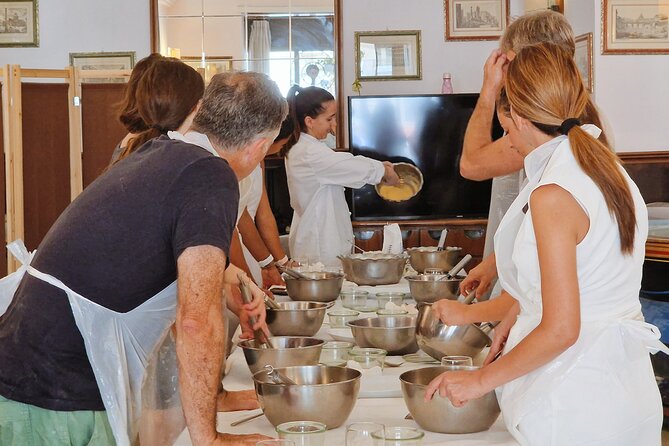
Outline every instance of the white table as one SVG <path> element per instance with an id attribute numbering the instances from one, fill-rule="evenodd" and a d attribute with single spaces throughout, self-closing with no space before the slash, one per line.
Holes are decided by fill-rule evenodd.
<path id="1" fill-rule="evenodd" d="M 412 420 L 403 419 L 408 411 L 402 397 L 389 397 L 387 398 L 359 398 L 351 414 L 345 423 L 338 428 L 327 431 L 325 443 L 327 446 L 344 445 L 346 425 L 354 422 L 369 421 L 377 422 L 389 426 L 401 426 L 420 427 Z M 453 435 L 425 432 L 423 445 L 473 446 L 479 445 L 519 446 L 507 431 L 500 416 L 488 431 L 473 434 Z M 218 413 L 217 426 L 219 432 L 240 434 L 259 433 L 270 436 L 276 437 L 275 429 L 264 416 L 232 428 L 229 423 L 259 412 L 258 410 L 227 413 Z M 236 348 L 227 360 L 226 368 L 228 372 L 223 382 L 227 390 L 239 390 L 253 388 L 253 381 L 241 349 Z M 423 365 L 406 363 L 398 367 L 386 367 L 381 377 L 364 375 L 361 384 L 361 393 L 366 389 L 370 389 L 369 380 L 379 379 L 393 387 L 386 393 L 399 395 L 400 384 L 398 379 L 389 378 Z M 175 441 L 175 446 L 190 446 L 191 442 L 187 430 Z M 325 323 L 315 337 L 327 340 L 332 340 L 328 333 L 329 326 Z"/>

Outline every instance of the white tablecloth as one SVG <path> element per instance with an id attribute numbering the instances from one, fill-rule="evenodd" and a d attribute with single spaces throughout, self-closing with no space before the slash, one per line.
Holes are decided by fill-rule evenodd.
<path id="1" fill-rule="evenodd" d="M 344 445 L 346 425 L 354 422 L 373 421 L 389 426 L 403 426 L 420 427 L 412 420 L 403 419 L 408 411 L 403 399 L 399 397 L 387 397 L 383 398 L 359 398 L 351 414 L 343 426 L 326 432 L 325 446 Z M 452 435 L 425 432 L 423 445 L 473 446 L 479 445 L 519 446 L 507 431 L 500 416 L 490 430 L 474 434 Z M 419 364 L 405 363 L 398 367 L 385 367 L 382 376 L 371 376 L 363 373 L 361 385 L 361 393 L 372 394 L 379 392 L 388 395 L 401 395 L 399 379 L 392 379 L 413 368 L 424 366 Z M 218 413 L 217 426 L 219 432 L 242 434 L 257 433 L 276 437 L 275 429 L 264 416 L 232 428 L 229 423 L 259 412 L 258 410 L 227 413 Z M 253 388 L 253 381 L 241 349 L 236 348 L 227 360 L 226 368 L 228 372 L 223 382 L 226 390 L 239 390 Z M 176 441 L 175 446 L 190 446 L 191 442 L 187 430 Z M 322 339 L 332 340 L 328 333 L 329 327 L 326 323 L 315 336 Z M 375 386 L 373 380 L 383 381 L 383 386 Z"/>

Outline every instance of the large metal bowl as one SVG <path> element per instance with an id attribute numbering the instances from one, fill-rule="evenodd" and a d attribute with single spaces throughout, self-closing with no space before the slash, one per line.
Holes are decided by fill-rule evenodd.
<path id="1" fill-rule="evenodd" d="M 282 368 L 276 370 L 296 383 L 295 385 L 275 384 L 264 370 L 254 374 L 253 379 L 259 403 L 265 415 L 271 424 L 275 426 L 285 422 L 306 420 L 324 423 L 328 429 L 337 428 L 344 423 L 352 411 L 356 401 L 360 386 L 361 372 L 350 368 L 331 366 L 303 366 Z"/>
<path id="2" fill-rule="evenodd" d="M 422 274 L 418 275 L 409 275 L 405 277 L 409 284 L 410 292 L 413 299 L 418 303 L 433 303 L 441 299 L 457 300 L 458 298 L 460 283 L 465 279 L 461 277 L 457 277 L 453 279 L 446 279 L 444 274 Z"/>
<path id="3" fill-rule="evenodd" d="M 391 355 L 401 355 L 411 353 L 415 353 L 418 349 L 415 333 L 416 318 L 408 316 L 386 316 L 384 317 L 378 317 L 358 319 L 347 323 L 347 326 L 351 328 L 352 333 L 357 345 L 360 347 L 380 348 L 385 350 Z"/>
<path id="4" fill-rule="evenodd" d="M 266 319 L 270 332 L 275 336 L 312 336 L 317 333 L 323 322 L 326 310 L 332 306 L 332 304 L 317 302 L 301 301 L 303 302 L 284 302 L 278 303 L 280 309 L 266 309 Z"/>
<path id="5" fill-rule="evenodd" d="M 417 272 L 422 274 L 427 268 L 434 268 L 442 270 L 446 272 L 453 268 L 457 262 L 461 254 L 462 248 L 458 247 L 446 247 L 443 251 L 438 251 L 436 246 L 430 247 L 419 247 L 406 249 L 409 255 L 409 260 L 411 265 Z"/>
<path id="6" fill-rule="evenodd" d="M 299 301 L 331 302 L 337 299 L 342 287 L 344 275 L 340 273 L 326 272 L 303 272 L 301 273 L 310 279 L 295 279 L 284 274 L 284 279 L 286 283 L 286 288 L 289 296 L 292 300 Z"/>
<path id="7" fill-rule="evenodd" d="M 242 341 L 238 344 L 243 350 L 245 358 L 251 372 L 254 373 L 264 368 L 265 365 L 271 365 L 276 368 L 283 367 L 306 365 L 314 365 L 318 364 L 324 340 L 306 337 L 271 337 L 270 340 L 275 348 L 271 349 L 264 348 L 260 348 L 257 344 L 255 340 L 248 340 Z"/>
<path id="8" fill-rule="evenodd" d="M 364 253 L 362 254 L 352 254 L 344 256 L 338 256 L 342 263 L 343 269 L 347 279 L 359 285 L 382 285 L 398 283 L 401 279 L 406 265 L 407 259 L 406 254 L 400 254 Z"/>
<path id="9" fill-rule="evenodd" d="M 440 361 L 443 356 L 468 356 L 474 358 L 492 341 L 488 334 L 476 325 L 472 324 L 457 326 L 447 326 L 441 321 L 436 313 L 432 311 L 431 304 L 420 304 L 416 324 L 416 338 L 418 346 L 426 353 L 435 359 Z"/>
<path id="10" fill-rule="evenodd" d="M 461 434 L 479 432 L 489 429 L 498 417 L 500 410 L 495 392 L 491 391 L 479 398 L 468 401 L 464 406 L 457 408 L 453 406 L 448 398 L 441 397 L 437 392 L 429 402 L 424 401 L 426 387 L 434 378 L 449 369 L 442 367 L 429 367 L 409 371 L 400 375 L 401 386 L 404 399 L 410 413 L 419 426 L 428 431 L 449 434 Z M 459 367 L 458 369 L 475 370 L 479 367 Z"/>

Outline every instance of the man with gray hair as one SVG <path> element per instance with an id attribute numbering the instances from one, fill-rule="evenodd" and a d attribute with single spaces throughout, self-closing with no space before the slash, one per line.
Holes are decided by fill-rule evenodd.
<path id="1" fill-rule="evenodd" d="M 250 283 L 254 301 L 246 305 L 231 296 L 229 286 L 238 285 L 238 269 L 228 263 L 228 254 L 238 206 L 238 181 L 248 175 L 263 158 L 287 114 L 287 105 L 275 83 L 260 73 L 235 73 L 216 75 L 205 92 L 200 109 L 195 112 L 193 130 L 183 135 L 171 132 L 150 141 L 102 175 L 68 206 L 43 240 L 32 260 L 24 249 L 15 249 L 20 259 L 28 265 L 5 314 L 0 319 L 0 444 L 21 444 L 28 430 L 31 438 L 42 438 L 49 444 L 131 445 L 139 438 L 141 444 L 170 444 L 183 428 L 179 421 L 183 414 L 193 445 L 253 445 L 265 436 L 220 434 L 216 429 L 217 399 L 225 350 L 224 289 L 228 307 L 240 316 L 246 336 L 254 329 L 265 329 L 263 292 Z M 259 318 L 253 328 L 248 325 L 249 315 Z"/>

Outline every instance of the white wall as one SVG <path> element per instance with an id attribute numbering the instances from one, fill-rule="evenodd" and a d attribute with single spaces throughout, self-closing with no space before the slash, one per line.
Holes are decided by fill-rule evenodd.
<path id="1" fill-rule="evenodd" d="M 135 51 L 138 59 L 147 56 L 150 51 L 150 27 L 149 2 L 144 0 L 115 0 L 111 1 L 93 0 L 40 0 L 39 5 L 39 24 L 40 46 L 36 48 L 0 48 L 0 64 L 19 64 L 26 68 L 63 68 L 69 65 L 69 52 L 128 51 Z"/>
<path id="2" fill-rule="evenodd" d="M 423 79 L 419 81 L 390 81 L 362 82 L 361 95 L 435 93 L 440 92 L 442 72 L 450 72 L 455 93 L 478 92 L 482 81 L 482 68 L 487 56 L 497 46 L 495 41 L 467 42 L 444 42 L 443 0 L 417 0 L 410 2 L 403 0 L 343 0 L 343 90 L 345 98 L 354 94 L 351 85 L 355 77 L 354 31 L 363 31 L 420 29 L 422 34 L 422 64 Z M 593 31 L 594 45 L 595 98 L 613 130 L 617 152 L 669 150 L 669 80 L 669 55 L 618 56 L 601 55 L 600 34 L 601 0 L 565 0 L 565 14 L 577 35 Z M 523 0 L 511 0 L 511 16 L 522 15 L 525 6 Z M 346 115 L 338 127 L 342 132 L 347 130 Z"/>

